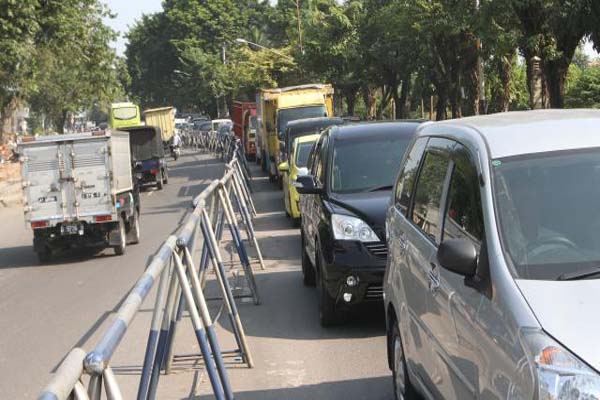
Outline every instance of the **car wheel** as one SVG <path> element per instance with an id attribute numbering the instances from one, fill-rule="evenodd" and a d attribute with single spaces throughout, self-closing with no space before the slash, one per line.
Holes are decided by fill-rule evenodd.
<path id="1" fill-rule="evenodd" d="M 402 344 L 397 322 L 394 320 L 393 322 L 391 340 L 391 349 L 393 352 L 393 360 L 392 367 L 394 392 L 396 400 L 414 400 L 418 398 L 415 389 L 411 384 L 409 378 Z"/>
<path id="2" fill-rule="evenodd" d="M 51 261 L 52 256 L 52 252 L 50 248 L 46 246 L 41 250 L 37 252 L 36 253 L 37 257 L 40 264 L 45 264 Z"/>
<path id="3" fill-rule="evenodd" d="M 156 186 L 158 190 L 162 190 L 163 188 L 163 173 L 164 172 L 160 171 L 156 181 Z"/>
<path id="4" fill-rule="evenodd" d="M 313 266 L 308 256 L 305 248 L 305 244 L 304 235 L 301 235 L 301 251 L 302 253 L 301 260 L 303 279 L 303 285 L 310 287 L 315 287 L 315 271 Z"/>
<path id="5" fill-rule="evenodd" d="M 322 272 L 324 261 L 318 247 L 317 250 L 316 259 L 318 264 L 317 269 L 316 283 L 318 295 L 319 315 L 320 323 L 322 327 L 329 327 L 337 325 L 340 321 L 340 317 L 336 309 L 335 299 L 330 296 L 326 288 L 326 284 Z"/>
<path id="6" fill-rule="evenodd" d="M 113 249 L 116 255 L 122 255 L 125 253 L 126 245 L 126 232 L 125 223 L 122 217 L 121 219 L 120 217 L 119 222 L 120 241 L 119 245 L 113 247 Z"/>
<path id="7" fill-rule="evenodd" d="M 130 229 L 131 229 L 131 244 L 138 244 L 140 240 L 141 231 L 140 230 L 139 213 L 140 212 L 136 211 L 133 216 Z"/>

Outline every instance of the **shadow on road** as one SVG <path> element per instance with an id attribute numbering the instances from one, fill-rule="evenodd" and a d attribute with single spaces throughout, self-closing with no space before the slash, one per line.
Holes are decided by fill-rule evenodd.
<path id="1" fill-rule="evenodd" d="M 255 337 L 280 338 L 294 340 L 318 340 L 377 337 L 385 335 L 385 321 L 382 303 L 373 303 L 355 310 L 347 315 L 345 323 L 331 328 L 321 328 L 318 318 L 318 312 L 317 293 L 315 288 L 305 287 L 302 282 L 302 276 L 300 271 L 271 271 L 255 275 L 262 302 L 261 306 L 238 302 L 238 307 L 246 335 Z M 216 286 L 216 282 L 211 280 L 207 286 L 207 297 L 213 297 L 219 293 Z M 231 327 L 226 316 L 222 316 L 219 322 L 225 330 L 231 332 Z M 216 308 L 220 307 L 220 302 L 211 302 L 211 312 L 216 314 Z"/>
<path id="2" fill-rule="evenodd" d="M 392 380 L 391 376 L 377 377 L 343 381 L 327 382 L 311 385 L 306 385 L 290 388 L 282 388 L 252 391 L 236 392 L 236 399 L 243 400 L 314 400 L 318 399 L 337 400 L 390 400 L 394 398 L 392 387 Z M 197 396 L 184 399 L 203 400 L 212 399 L 212 396 Z M 388 393 L 378 396 L 373 394 L 382 392 L 381 387 L 389 387 Z"/>

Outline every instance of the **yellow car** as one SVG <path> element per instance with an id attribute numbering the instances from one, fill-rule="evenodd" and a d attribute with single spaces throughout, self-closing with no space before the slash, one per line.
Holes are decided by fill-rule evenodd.
<path id="1" fill-rule="evenodd" d="M 289 162 L 284 162 L 278 165 L 278 169 L 282 173 L 283 193 L 285 210 L 287 216 L 293 219 L 295 224 L 298 225 L 300 221 L 299 201 L 299 194 L 296 189 L 292 184 L 297 177 L 299 169 L 306 167 L 309 155 L 314 143 L 321 136 L 318 134 L 311 134 L 313 135 L 302 136 L 295 139 L 291 147 L 292 151 L 289 158 Z"/>

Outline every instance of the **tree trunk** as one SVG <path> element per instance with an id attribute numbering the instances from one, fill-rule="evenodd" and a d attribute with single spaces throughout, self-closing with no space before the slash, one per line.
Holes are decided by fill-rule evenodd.
<path id="1" fill-rule="evenodd" d="M 68 110 L 63 110 L 62 112 L 53 119 L 53 125 L 54 123 L 56 129 L 59 134 L 64 134 L 65 132 L 65 127 L 68 115 Z"/>
<path id="2" fill-rule="evenodd" d="M 377 119 L 381 119 L 383 118 L 383 114 L 385 110 L 388 106 L 391 98 L 392 98 L 392 92 L 393 90 L 397 90 L 397 86 L 396 88 L 392 88 L 391 86 L 385 86 L 385 85 L 381 87 L 382 97 L 381 102 L 378 108 L 377 113 Z"/>
<path id="3" fill-rule="evenodd" d="M 447 104 L 447 95 L 446 90 L 441 84 L 436 87 L 437 94 L 436 115 L 436 120 L 439 121 L 447 119 L 447 110 L 446 112 Z"/>
<path id="4" fill-rule="evenodd" d="M 396 104 L 396 119 L 404 119 L 408 118 L 408 114 L 409 108 L 408 100 L 411 86 L 410 76 L 406 76 L 402 81 L 401 86 L 401 91 L 399 99 L 395 98 Z"/>
<path id="5" fill-rule="evenodd" d="M 375 89 L 368 85 L 364 85 L 361 90 L 363 97 L 363 99 L 367 113 L 367 120 L 374 120 L 376 116 L 376 108 L 375 93 Z"/>
<path id="6" fill-rule="evenodd" d="M 357 92 L 352 90 L 351 91 L 347 91 L 345 94 L 345 98 L 347 106 L 347 115 L 350 116 L 354 116 L 357 97 Z"/>
<path id="7" fill-rule="evenodd" d="M 544 74 L 546 78 L 546 87 L 548 92 L 550 105 L 551 108 L 564 108 L 564 88 L 569 65 L 564 63 L 562 59 L 550 61 L 545 63 L 544 68 Z"/>
<path id="8" fill-rule="evenodd" d="M 510 101 L 511 93 L 510 84 L 512 80 L 512 75 L 513 64 L 515 53 L 513 52 L 501 58 L 500 62 L 498 64 L 498 73 L 501 81 L 501 85 L 502 89 L 498 95 L 498 99 L 499 107 L 501 112 L 505 112 L 509 111 L 510 105 Z"/>

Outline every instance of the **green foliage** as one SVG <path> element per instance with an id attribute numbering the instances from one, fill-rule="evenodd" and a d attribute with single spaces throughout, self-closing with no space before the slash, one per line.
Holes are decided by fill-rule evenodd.
<path id="1" fill-rule="evenodd" d="M 592 66 L 594 67 L 589 67 L 579 73 L 580 77 L 568 87 L 565 97 L 566 106 L 572 108 L 583 108 L 585 107 L 600 108 L 600 66 Z"/>

